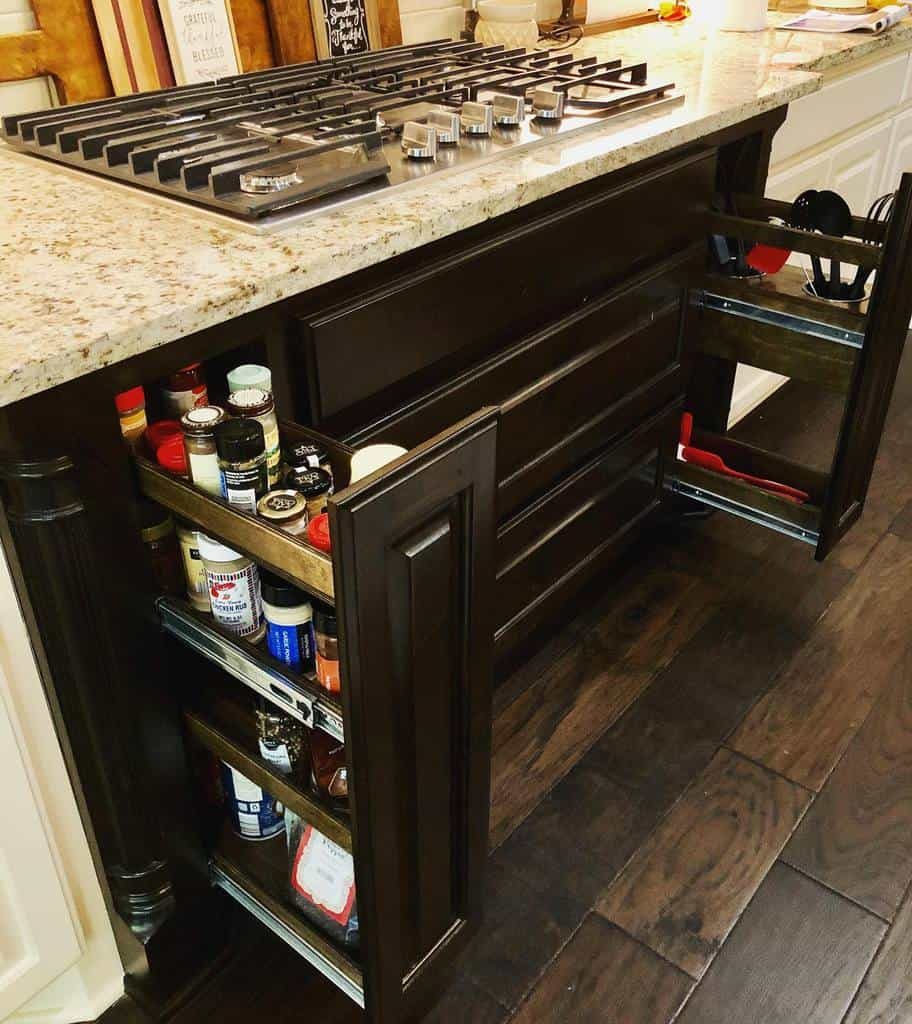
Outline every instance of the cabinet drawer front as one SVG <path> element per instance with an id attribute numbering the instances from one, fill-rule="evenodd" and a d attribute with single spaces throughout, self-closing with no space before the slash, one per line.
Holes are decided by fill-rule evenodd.
<path id="1" fill-rule="evenodd" d="M 700 151 L 662 164 L 650 173 L 574 201 L 570 193 L 565 206 L 428 267 L 402 276 L 383 288 L 327 312 L 306 318 L 302 323 L 313 419 L 334 432 L 354 429 L 360 416 L 354 410 L 338 415 L 395 385 L 399 403 L 410 395 L 406 379 L 416 375 L 412 396 L 429 387 L 427 369 L 444 360 L 447 374 L 509 344 L 639 266 L 690 245 L 700 236 L 701 222 L 714 182 L 715 154 Z"/>
<path id="2" fill-rule="evenodd" d="M 593 558 L 622 532 L 649 512 L 660 500 L 664 463 L 674 443 L 676 426 L 680 413 L 680 402 L 676 402 L 637 428 L 631 435 L 573 474 L 545 497 L 502 526 L 498 532 L 497 625 L 499 634 L 512 627 L 518 618 L 527 615 L 576 572 L 579 566 Z"/>

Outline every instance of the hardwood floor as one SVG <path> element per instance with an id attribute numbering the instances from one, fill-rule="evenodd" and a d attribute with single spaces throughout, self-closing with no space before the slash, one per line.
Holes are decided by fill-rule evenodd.
<path id="1" fill-rule="evenodd" d="M 659 528 L 588 592 L 579 615 L 557 621 L 543 648 L 501 682 L 495 697 L 492 841 L 485 926 L 467 952 L 452 985 L 425 1022 L 438 1024 L 912 1024 L 912 348 L 901 373 L 865 515 L 857 529 L 823 566 L 814 562 L 808 548 L 753 525 L 720 515 Z M 837 401 L 793 382 L 738 428 L 738 437 L 815 465 L 825 465 L 839 421 Z M 310 1018 L 348 1023 L 358 1014 L 299 962 L 294 1005 Z"/>

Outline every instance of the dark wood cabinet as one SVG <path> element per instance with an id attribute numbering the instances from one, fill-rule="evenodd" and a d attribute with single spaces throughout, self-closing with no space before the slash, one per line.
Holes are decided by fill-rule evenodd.
<path id="1" fill-rule="evenodd" d="M 19 589 L 31 611 L 61 732 L 73 736 L 74 761 L 120 914 L 141 934 L 143 970 L 128 973 L 128 992 L 162 1019 L 221 958 L 236 914 L 255 916 L 363 1007 L 372 1024 L 419 1021 L 482 918 L 488 831 L 492 688 L 496 664 L 512 658 L 677 495 L 768 525 L 828 553 L 860 515 L 912 307 L 912 176 L 904 177 L 890 227 L 872 246 L 845 240 L 839 252 L 881 268 L 866 312 L 829 307 L 802 296 L 787 273 L 768 282 L 738 282 L 707 275 L 707 237 L 713 230 L 768 241 L 775 206 L 760 198 L 777 111 L 682 150 L 646 161 L 293 300 L 101 370 L 5 411 L 0 419 L 8 548 L 20 568 Z M 207 361 L 213 384 L 236 361 L 270 363 L 285 438 L 316 439 L 329 451 L 337 484 L 330 502 L 331 556 L 126 452 L 111 396 L 197 359 Z M 157 588 L 139 539 L 137 500 L 152 499 L 336 609 L 343 692 L 336 696 Z M 357 951 L 338 945 L 288 902 L 288 855 L 282 842 L 247 843 L 233 835 L 207 800 L 203 753 L 229 764 L 353 857 L 361 940 Z M 846 396 L 846 412 L 828 474 L 725 437 L 734 365 L 739 361 L 813 380 Z M 245 709 L 254 695 L 346 743 L 351 799 L 347 812 L 327 804 L 262 758 Z M 694 440 L 739 469 L 808 491 L 801 505 L 677 459 L 678 434 L 685 409 L 695 416 Z M 352 450 L 372 442 L 399 443 L 408 453 L 364 480 L 349 483 Z M 740 168 L 739 219 L 710 212 L 719 167 Z"/>

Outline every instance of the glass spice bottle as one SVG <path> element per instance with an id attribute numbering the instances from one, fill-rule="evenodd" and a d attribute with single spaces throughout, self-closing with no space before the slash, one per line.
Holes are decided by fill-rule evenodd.
<path id="1" fill-rule="evenodd" d="M 311 783 L 315 791 L 324 799 L 330 802 L 343 805 L 348 804 L 348 773 L 345 748 L 344 744 L 319 728 L 314 728 L 310 734 Z"/>
<path id="2" fill-rule="evenodd" d="M 190 409 L 208 405 L 208 391 L 201 363 L 196 362 L 175 372 L 168 377 L 162 391 L 163 409 L 166 417 L 179 420 Z"/>
<path id="3" fill-rule="evenodd" d="M 252 419 L 228 419 L 216 426 L 215 433 L 222 484 L 222 493 L 228 502 L 251 513 L 255 513 L 258 500 L 267 492 L 268 484 L 264 431 L 260 423 Z"/>
<path id="4" fill-rule="evenodd" d="M 199 539 L 202 533 L 192 525 L 178 521 L 176 529 L 184 570 L 187 596 L 196 609 L 203 612 L 210 612 L 209 590 L 206 570 L 199 549 Z"/>
<path id="5" fill-rule="evenodd" d="M 229 395 L 227 405 L 229 413 L 234 416 L 253 419 L 260 423 L 264 432 L 268 478 L 270 489 L 279 483 L 281 476 L 281 455 L 279 430 L 272 393 L 261 388 L 244 388 Z"/>
<path id="6" fill-rule="evenodd" d="M 152 502 L 143 501 L 139 508 L 141 538 L 149 555 L 153 574 L 159 587 L 164 593 L 174 596 L 183 596 L 186 590 L 180 550 L 178 544 L 173 518 L 169 512 Z"/>
<path id="7" fill-rule="evenodd" d="M 259 515 L 276 526 L 294 535 L 304 535 L 307 531 L 307 505 L 304 496 L 295 490 L 272 490 L 257 502 L 257 511 Z"/>
<path id="8" fill-rule="evenodd" d="M 222 482 L 217 449 L 215 431 L 219 424 L 225 421 L 227 415 L 220 406 L 208 405 L 185 412 L 180 422 L 187 459 L 190 479 L 199 488 L 211 494 L 222 495 Z"/>
<path id="9" fill-rule="evenodd" d="M 330 692 L 337 694 L 341 692 L 341 685 L 337 618 L 332 611 L 317 610 L 314 614 L 314 621 L 316 648 L 315 666 L 317 679 L 320 685 Z"/>
<path id="10" fill-rule="evenodd" d="M 305 470 L 293 470 L 286 476 L 286 485 L 296 490 L 303 495 L 307 503 L 308 520 L 318 516 L 325 510 L 326 501 L 332 490 L 332 477 L 322 469 L 307 469 Z"/>
<path id="11" fill-rule="evenodd" d="M 255 712 L 258 742 L 261 757 L 277 768 L 284 775 L 296 775 L 301 767 L 304 726 L 289 715 L 261 700 Z"/>

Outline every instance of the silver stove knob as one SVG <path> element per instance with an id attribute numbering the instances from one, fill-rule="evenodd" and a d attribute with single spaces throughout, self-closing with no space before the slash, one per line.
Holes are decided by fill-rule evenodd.
<path id="1" fill-rule="evenodd" d="M 458 114 L 444 108 L 434 108 L 427 115 L 427 125 L 435 129 L 438 145 L 453 145 L 459 143 L 460 133 L 460 119 Z"/>
<path id="2" fill-rule="evenodd" d="M 437 137 L 436 130 L 432 127 L 412 121 L 405 123 L 402 129 L 401 142 L 402 151 L 408 159 L 417 160 L 436 160 L 437 148 Z"/>
<path id="3" fill-rule="evenodd" d="M 564 115 L 565 93 L 546 89 L 536 89 L 533 94 L 532 103 L 532 112 L 534 117 L 549 120 L 560 120 Z"/>
<path id="4" fill-rule="evenodd" d="M 467 101 L 462 104 L 460 118 L 461 128 L 465 134 L 473 136 L 483 136 L 490 135 L 493 129 L 493 109 L 490 104 L 471 101 Z"/>
<path id="5" fill-rule="evenodd" d="M 494 124 L 503 127 L 512 127 L 520 125 L 525 120 L 525 96 L 516 96 L 508 94 L 493 94 L 492 101 L 493 118 Z"/>

